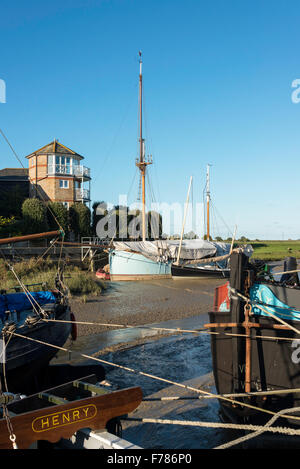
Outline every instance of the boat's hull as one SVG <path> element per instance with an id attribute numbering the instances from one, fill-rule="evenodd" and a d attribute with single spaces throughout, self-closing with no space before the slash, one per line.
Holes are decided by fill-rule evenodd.
<path id="1" fill-rule="evenodd" d="M 64 306 L 58 306 L 58 310 L 55 316 L 56 322 L 47 322 L 41 321 L 35 325 L 19 327 L 15 332 L 24 337 L 13 336 L 9 339 L 6 351 L 5 368 L 1 367 L 0 375 L 2 380 L 6 380 L 8 386 L 8 390 L 12 392 L 24 392 L 32 387 L 34 380 L 38 378 L 38 374 L 46 367 L 59 350 L 57 347 L 62 347 L 65 343 L 69 336 L 71 331 L 71 326 L 70 322 L 65 323 L 59 321 L 70 321 L 70 311 L 68 307 Z"/>
<path id="2" fill-rule="evenodd" d="M 171 269 L 171 261 L 166 262 L 154 261 L 146 257 L 141 254 L 124 251 L 112 251 L 109 256 L 110 277 L 111 281 L 129 281 L 148 280 L 160 278 L 161 279 L 172 278 Z"/>
<path id="3" fill-rule="evenodd" d="M 219 400 L 223 415 L 233 421 L 240 421 L 246 418 L 250 421 L 264 421 L 270 418 L 270 414 L 262 412 L 260 408 L 276 412 L 284 409 L 300 407 L 300 387 L 300 336 L 297 332 L 300 328 L 300 289 L 279 285 L 261 282 L 255 282 L 250 285 L 247 292 L 242 289 L 246 278 L 242 264 L 235 266 L 231 274 L 230 283 L 216 288 L 214 307 L 214 311 L 209 313 L 210 322 L 208 326 L 213 333 L 211 337 L 211 345 L 213 369 L 216 387 L 218 394 L 230 394 L 268 392 L 264 395 L 236 398 L 260 409 L 239 406 L 235 403 L 231 403 L 223 399 Z M 252 305 L 249 320 L 251 327 L 247 329 L 247 318 L 245 314 L 245 306 L 244 295 L 250 296 Z M 242 291 L 243 297 L 232 293 L 229 298 L 229 286 L 238 292 Z M 290 419 L 291 423 L 300 425 L 300 420 Z M 292 414 L 300 417 L 300 412 Z M 250 339 L 246 339 L 247 333 Z"/>
<path id="4" fill-rule="evenodd" d="M 254 322 L 259 323 L 260 328 L 253 328 L 251 343 L 251 377 L 250 384 L 251 392 L 300 389 L 300 346 L 299 335 L 294 331 L 270 329 L 271 325 L 279 324 L 274 320 L 264 317 L 256 318 Z M 211 344 L 214 378 L 218 394 L 245 393 L 245 342 L 242 338 L 221 334 L 211 335 Z M 284 393 L 267 396 L 265 400 L 261 397 L 244 400 L 252 405 L 275 411 L 288 408 L 300 406 L 300 392 L 296 393 Z M 219 400 L 223 412 L 231 421 L 238 421 L 246 416 L 251 419 L 271 418 L 269 414 L 233 405 L 224 400 Z M 225 312 L 209 313 L 211 323 L 231 323 L 230 313 Z M 245 334 L 243 330 L 235 328 L 222 328 L 225 333 L 234 333 Z M 289 324 L 300 329 L 298 321 L 290 321 Z M 212 329 L 214 333 L 222 329 Z M 285 337 L 293 340 L 280 340 Z"/>
<path id="5" fill-rule="evenodd" d="M 173 264 L 171 270 L 173 277 L 181 278 L 180 277 L 186 278 L 185 277 L 193 278 L 193 277 L 197 278 L 206 277 L 220 278 L 224 278 L 229 276 L 229 269 L 220 269 L 196 267 L 184 266 L 183 268 L 182 266 Z"/>

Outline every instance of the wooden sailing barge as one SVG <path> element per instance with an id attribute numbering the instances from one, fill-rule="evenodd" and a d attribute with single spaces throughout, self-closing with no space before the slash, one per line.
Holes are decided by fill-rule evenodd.
<path id="1" fill-rule="evenodd" d="M 72 331 L 72 321 L 73 316 L 70 310 L 66 289 L 64 285 L 62 272 L 58 270 L 55 280 L 55 289 L 46 291 L 41 284 L 41 290 L 37 292 L 30 291 L 30 286 L 25 286 L 16 274 L 16 291 L 12 293 L 2 290 L 0 296 L 0 326 L 2 342 L 0 376 L 3 386 L 6 385 L 10 392 L 20 392 L 25 393 L 32 392 L 36 384 L 39 372 L 45 368 L 56 354 L 59 347 L 63 346 Z M 0 239 L 0 245 L 17 242 L 25 240 L 59 236 L 61 231 L 50 232 L 5 239 Z M 12 265 L 10 269 L 14 272 Z"/>
<path id="2" fill-rule="evenodd" d="M 291 273 L 287 272 L 281 282 L 274 281 L 265 271 L 256 267 L 243 253 L 232 253 L 231 259 L 230 281 L 215 290 L 214 310 L 209 314 L 210 323 L 204 326 L 211 331 L 211 345 L 214 377 L 218 394 L 235 396 L 242 395 L 242 397 L 232 397 L 232 403 L 227 399 L 219 399 L 223 418 L 235 422 L 265 422 L 266 418 L 270 418 L 268 411 L 275 412 L 290 408 L 297 408 L 300 404 L 300 370 L 299 366 L 300 322 L 300 288 L 298 278 L 295 274 L 295 265 Z M 300 422 L 300 413 L 296 412 L 290 418 L 290 423 L 297 426 Z"/>
<path id="3" fill-rule="evenodd" d="M 115 281 L 148 280 L 158 278 L 171 278 L 171 262 L 165 254 L 161 256 L 161 250 L 159 244 L 147 240 L 146 200 L 146 173 L 148 166 L 152 164 L 152 156 L 146 157 L 145 150 L 145 140 L 143 136 L 143 88 L 142 59 L 141 52 L 139 52 L 139 136 L 138 140 L 139 146 L 139 156 L 136 160 L 136 165 L 139 170 L 142 193 L 141 233 L 142 241 L 139 243 L 142 248 L 140 252 L 135 252 L 134 246 L 138 243 L 134 242 L 127 242 L 127 249 L 118 248 L 117 243 L 112 243 L 114 248 L 109 251 L 110 280 Z M 146 255 L 148 246 L 156 251 L 153 258 Z M 145 248 L 146 253 L 144 256 L 143 247 Z"/>

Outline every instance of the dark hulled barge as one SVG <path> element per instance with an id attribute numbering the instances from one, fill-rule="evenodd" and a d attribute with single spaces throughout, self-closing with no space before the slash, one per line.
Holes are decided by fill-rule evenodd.
<path id="1" fill-rule="evenodd" d="M 250 262 L 248 257 L 241 253 L 233 253 L 230 260 L 231 266 L 229 282 L 215 289 L 214 310 L 209 313 L 210 323 L 205 326 L 211 331 L 211 343 L 213 370 L 217 393 L 228 397 L 219 399 L 221 414 L 224 420 L 239 423 L 263 423 L 271 418 L 271 414 L 287 409 L 294 409 L 300 406 L 300 292 L 296 260 L 291 258 L 285 264 L 286 272 L 279 282 L 274 280 L 267 270 Z M 300 412 L 293 412 L 288 420 L 291 425 L 300 425 Z"/>

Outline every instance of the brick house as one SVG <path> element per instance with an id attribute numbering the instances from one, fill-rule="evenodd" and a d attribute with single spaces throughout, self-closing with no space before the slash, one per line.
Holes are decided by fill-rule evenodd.
<path id="1" fill-rule="evenodd" d="M 86 204 L 90 204 L 90 188 L 91 182 L 90 169 L 81 164 L 84 157 L 65 146 L 56 140 L 35 151 L 26 157 L 28 159 L 29 167 L 28 175 L 30 182 L 30 187 L 29 191 L 30 197 L 39 197 L 48 200 L 60 202 L 64 204 L 68 209 L 74 202 L 81 202 Z"/>

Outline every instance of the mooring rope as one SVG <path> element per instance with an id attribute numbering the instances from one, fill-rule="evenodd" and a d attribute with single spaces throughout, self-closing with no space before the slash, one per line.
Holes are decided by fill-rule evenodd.
<path id="1" fill-rule="evenodd" d="M 40 318 L 46 322 L 57 322 L 74 324 L 81 325 L 92 325 L 102 327 L 116 327 L 125 329 L 136 328 L 143 328 L 151 330 L 157 330 L 164 331 L 172 333 L 189 333 L 196 334 L 219 335 L 223 335 L 235 337 L 249 337 L 247 334 L 237 333 L 220 332 L 214 331 L 209 331 L 206 329 L 201 329 L 189 330 L 177 328 L 169 328 L 157 327 L 145 325 L 130 325 L 122 324 L 102 323 L 82 321 L 59 320 L 47 318 Z M 263 336 L 257 336 L 258 339 L 279 340 L 293 341 L 296 339 L 289 337 L 281 337 L 267 336 L 261 335 Z"/>
<path id="2" fill-rule="evenodd" d="M 234 404 L 249 408 L 254 410 L 272 415 L 276 415 L 273 411 L 252 405 L 248 403 L 228 398 L 223 395 L 217 395 L 205 390 L 196 388 L 164 378 L 148 373 L 132 369 L 126 366 L 121 365 L 93 356 L 85 354 L 75 351 L 75 353 L 79 354 L 81 357 L 89 359 L 114 367 L 139 375 L 147 377 L 189 390 L 198 393 L 211 396 L 229 402 L 230 404 Z M 31 341 L 60 350 L 65 352 L 72 353 L 73 351 L 69 349 L 55 345 L 30 337 L 19 334 L 15 332 L 8 331 L 7 334 L 11 335 Z M 296 420 L 300 420 L 300 416 L 288 416 L 282 415 L 283 418 L 291 418 Z"/>
<path id="3" fill-rule="evenodd" d="M 280 417 L 283 412 L 286 414 L 300 411 L 300 407 L 296 407 L 292 408 L 288 408 L 278 412 L 263 426 L 259 429 L 253 433 L 244 436 L 214 448 L 215 449 L 227 449 L 232 446 L 242 443 L 260 435 L 265 432 L 272 431 L 272 429 L 280 428 L 280 432 L 291 436 L 300 435 L 300 430 L 298 429 L 285 428 L 277 427 L 271 427 L 272 424 Z M 281 430 L 285 430 L 283 432 Z"/>
<path id="4" fill-rule="evenodd" d="M 175 420 L 155 418 L 122 417 L 121 420 L 128 421 L 132 421 L 146 423 L 154 423 L 171 425 L 192 426 L 196 427 L 219 428 L 236 430 L 251 431 L 255 431 L 261 433 L 265 431 L 273 433 L 278 433 L 286 435 L 295 435 L 300 436 L 300 429 L 295 429 L 284 427 L 270 427 L 271 423 L 278 418 L 281 417 L 280 413 L 284 411 L 279 411 L 281 412 L 276 413 L 272 418 L 266 425 L 238 424 L 218 422 L 214 422 L 183 420 Z M 298 412 L 300 408 L 295 408 Z M 288 411 L 291 409 L 283 409 Z"/>

